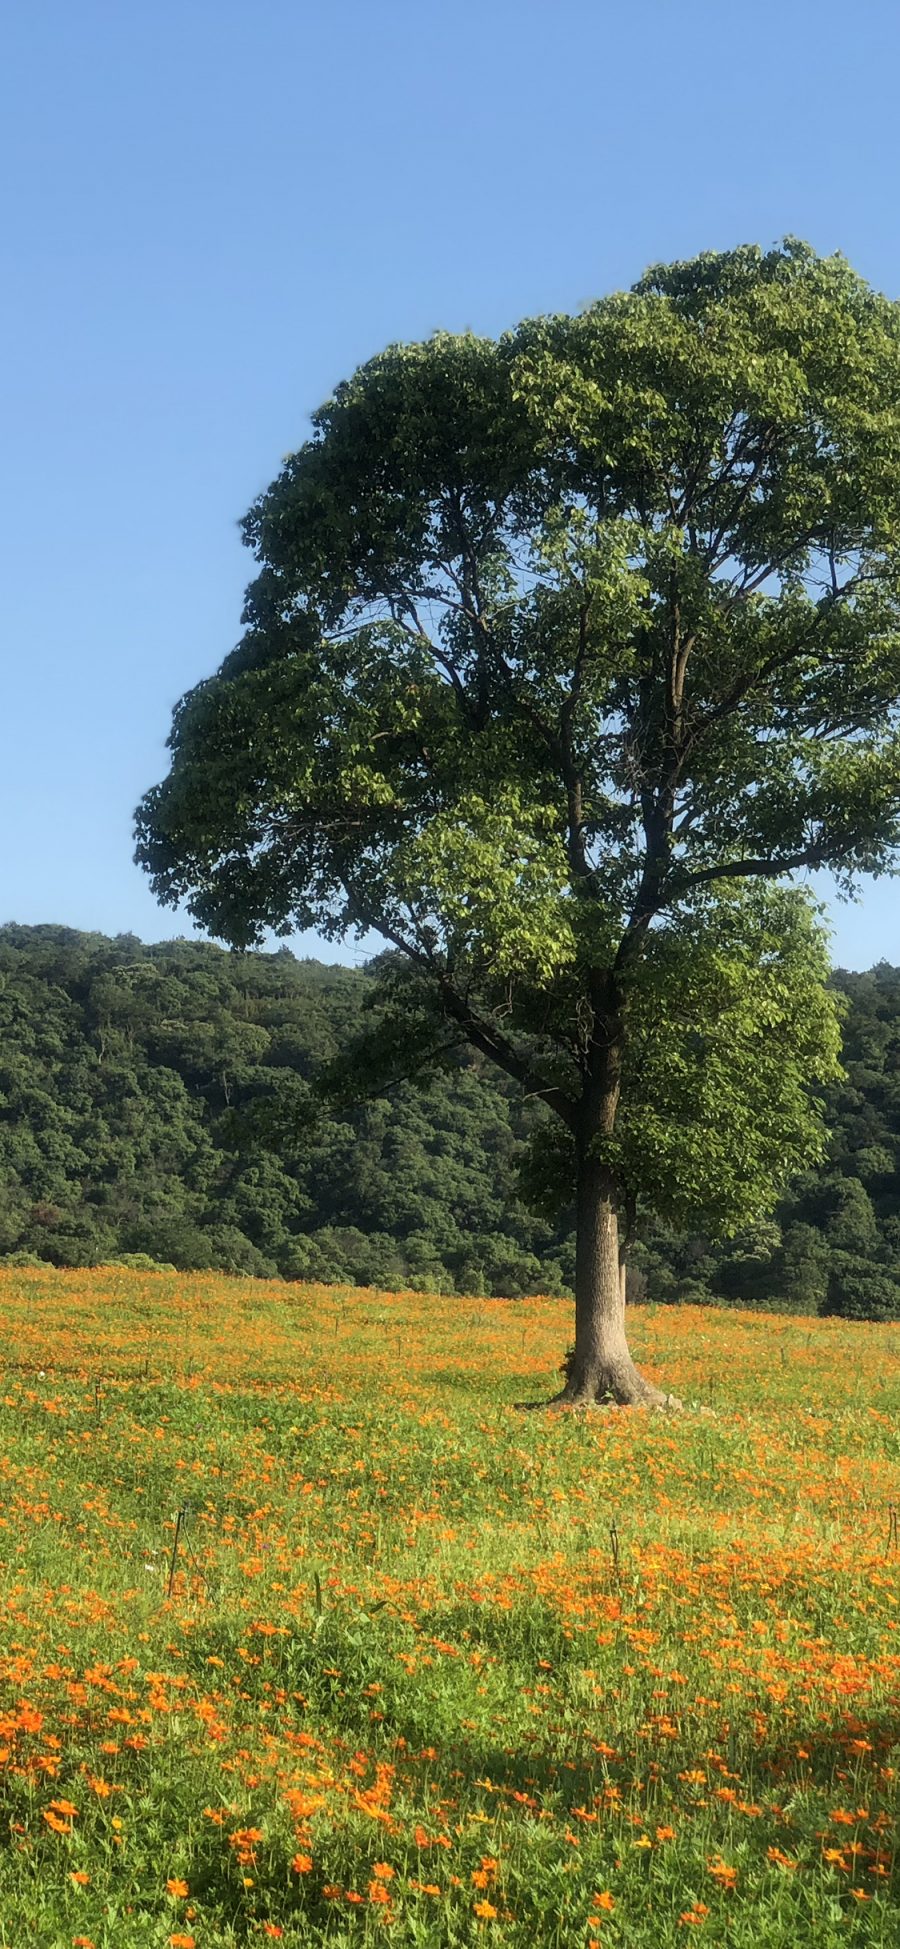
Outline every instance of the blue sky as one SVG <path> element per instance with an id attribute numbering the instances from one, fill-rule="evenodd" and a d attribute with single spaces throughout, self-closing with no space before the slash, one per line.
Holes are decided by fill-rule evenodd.
<path id="1" fill-rule="evenodd" d="M 160 937 L 194 930 L 158 906 L 132 858 L 131 813 L 142 792 L 164 774 L 170 710 L 185 689 L 214 670 L 239 636 L 242 590 L 254 571 L 235 524 L 308 430 L 308 415 L 346 374 L 390 341 L 423 338 L 436 328 L 496 334 L 529 314 L 570 309 L 634 281 L 650 262 L 798 233 L 824 252 L 839 249 L 879 289 L 900 296 L 900 14 L 895 1 L 753 0 L 423 0 L 154 0 L 32 0 L 7 12 L 0 63 L 0 311 L 3 450 L 0 516 L 3 670 L 0 770 L 0 917 Z M 833 959 L 850 968 L 900 960 L 900 881 L 864 882 L 861 905 L 830 904 Z M 295 945 L 329 960 L 362 958 L 304 935 Z"/>

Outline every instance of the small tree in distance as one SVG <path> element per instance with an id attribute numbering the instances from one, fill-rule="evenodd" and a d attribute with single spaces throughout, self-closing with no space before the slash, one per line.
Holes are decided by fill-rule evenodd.
<path id="1" fill-rule="evenodd" d="M 773 1089 L 784 1057 L 783 1113 L 799 1147 L 814 1143 L 800 1072 L 826 1079 L 837 1060 L 836 1017 L 821 1005 L 809 911 L 799 991 L 787 971 L 803 933 L 802 899 L 767 908 L 764 881 L 827 865 L 850 897 L 861 874 L 896 870 L 900 821 L 900 307 L 872 291 L 845 263 L 790 240 L 768 252 L 749 246 L 661 268 L 575 317 L 536 318 L 493 342 L 467 334 L 391 348 L 362 368 L 313 417 L 314 430 L 242 524 L 262 567 L 247 596 L 242 644 L 176 708 L 169 777 L 138 808 L 138 853 L 159 895 L 235 946 L 313 926 L 330 939 L 374 929 L 404 957 L 452 1026 L 554 1112 L 574 1176 L 577 1233 L 574 1361 L 558 1404 L 663 1403 L 626 1348 L 620 1244 L 635 1156 L 657 1190 L 678 1178 L 677 1121 L 654 1115 L 652 1087 L 627 1128 L 629 1046 L 635 1076 L 643 1059 L 683 1116 L 693 1097 L 706 1103 L 696 1127 L 721 1130 L 705 1170 L 730 1223 L 742 1200 L 729 1118 L 727 1051 L 715 1034 L 722 997 L 740 1027 L 734 1073 L 749 1077 L 755 1048 Z M 728 984 L 755 929 L 764 977 L 735 997 Z M 755 1193 L 763 1194 L 772 1163 L 759 1152 Z M 765 1125 L 766 1101 L 744 1127 Z"/>

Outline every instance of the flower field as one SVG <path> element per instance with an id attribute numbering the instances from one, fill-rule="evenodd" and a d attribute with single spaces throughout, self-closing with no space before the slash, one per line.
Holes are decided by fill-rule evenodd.
<path id="1" fill-rule="evenodd" d="M 637 1309 L 629 1323 L 635 1358 L 688 1404 L 680 1416 L 602 1410 L 585 1417 L 517 1413 L 515 1403 L 554 1392 L 571 1320 L 560 1302 L 447 1299 L 107 1268 L 92 1272 L 6 1271 L 0 1275 L 4 1331 L 0 1393 L 0 1943 L 7 1949 L 215 1949 L 241 1944 L 507 1945 L 617 1949 L 726 1943 L 738 1949 L 900 1943 L 896 1825 L 900 1752 L 900 1411 L 899 1329 L 710 1309 Z"/>

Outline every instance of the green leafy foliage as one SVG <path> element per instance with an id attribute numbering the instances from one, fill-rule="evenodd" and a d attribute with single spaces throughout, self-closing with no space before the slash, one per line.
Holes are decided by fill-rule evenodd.
<path id="1" fill-rule="evenodd" d="M 623 937 L 716 879 L 829 863 L 849 888 L 857 872 L 891 870 L 900 814 L 900 554 L 900 312 L 845 264 L 791 240 L 767 254 L 751 246 L 653 270 L 635 287 L 572 316 L 530 320 L 496 341 L 439 333 L 422 345 L 393 346 L 358 370 L 313 417 L 313 433 L 247 515 L 243 531 L 261 566 L 247 594 L 244 641 L 175 711 L 170 777 L 147 795 L 138 814 L 138 852 L 163 900 L 184 899 L 209 930 L 240 945 L 272 929 L 316 926 L 332 937 L 372 925 L 461 992 L 478 980 L 483 1013 L 515 973 L 511 1029 L 535 989 L 550 1002 L 565 970 L 582 993 Z"/>
<path id="2" fill-rule="evenodd" d="M 558 1141 L 559 1120 L 530 1103 L 485 1059 L 448 1040 L 427 982 L 414 998 L 399 957 L 382 957 L 358 971 L 295 960 L 291 954 L 233 956 L 212 945 L 181 941 L 146 948 L 132 937 L 112 941 L 59 928 L 0 928 L 0 1254 L 16 1264 L 156 1263 L 376 1286 L 496 1294 L 567 1293 L 575 1271 L 572 1156 Z M 771 1216 L 751 1219 L 726 1236 L 714 1197 L 706 1214 L 690 1175 L 710 1106 L 681 1085 L 674 1105 L 684 1143 L 683 1169 L 673 1161 L 661 1183 L 680 1187 L 679 1224 L 640 1204 L 628 1253 L 628 1295 L 631 1302 L 703 1300 L 857 1318 L 900 1318 L 900 971 L 882 963 L 868 975 L 832 973 L 826 991 L 840 1006 L 841 1073 L 807 1093 L 805 1114 L 813 1123 L 818 1093 L 828 1134 L 820 1164 L 791 1175 Z M 771 959 L 769 980 L 815 943 L 802 909 L 787 901 L 798 930 Z M 237 1047 L 241 1025 L 256 1031 L 244 1070 L 232 1076 L 211 1053 Z M 726 1146 L 730 1116 L 744 1117 L 754 1138 L 753 1103 L 734 1102 L 733 1080 L 723 1101 L 719 1143 Z M 736 1012 L 757 1004 L 762 988 L 740 989 L 741 959 L 729 934 Z M 770 1061 L 764 1088 L 778 1129 L 777 1046 L 746 1059 Z M 674 1012 L 688 1038 L 696 1031 L 684 996 Z M 757 938 L 751 902 L 743 950 Z M 730 1226 L 738 1219 L 742 1198 L 731 1191 Z M 641 1121 L 626 1099 L 622 1128 Z M 128 1019 L 136 991 L 143 1006 Z"/>
<path id="3" fill-rule="evenodd" d="M 137 856 L 163 902 L 183 901 L 208 931 L 239 947 L 309 926 L 333 940 L 374 930 L 415 969 L 415 983 L 395 995 L 422 1047 L 439 1045 L 422 984 L 442 1021 L 558 1120 L 535 1135 L 529 1178 L 550 1223 L 577 1177 L 585 1237 L 602 1243 L 581 1257 L 582 1328 L 600 1292 L 618 1292 L 614 1226 L 596 1223 L 599 1208 L 677 1229 L 703 1226 L 704 1248 L 670 1280 L 677 1292 L 702 1286 L 716 1267 L 708 1247 L 764 1219 L 790 1179 L 823 1159 L 815 1090 L 837 1082 L 839 1032 L 823 949 L 802 898 L 760 889 L 802 868 L 829 866 L 850 898 L 861 875 L 896 871 L 900 842 L 900 306 L 872 291 L 847 263 L 789 238 L 768 252 L 751 245 L 662 267 L 578 315 L 530 319 L 496 341 L 440 332 L 423 344 L 390 346 L 339 387 L 242 525 L 260 571 L 247 592 L 242 643 L 175 709 L 169 773 L 137 810 Z M 892 1152 L 869 1130 L 856 1192 L 822 1219 L 831 1250 L 872 1255 L 878 1235 L 861 1202 L 890 1181 Z M 795 1236 L 799 1289 L 820 1304 L 835 1285 Z M 765 1289 L 764 1260 L 749 1252 L 751 1283 Z"/>
<path id="4" fill-rule="evenodd" d="M 411 1009 L 402 1048 L 385 1017 L 392 972 L 376 963 L 360 973 L 280 954 L 235 956 L 211 945 L 181 940 L 147 948 L 130 936 L 109 940 L 56 927 L 0 928 L 0 1256 L 75 1266 L 111 1260 L 383 1286 L 508 1293 L 568 1289 L 573 1272 L 569 1220 L 542 1224 L 516 1195 L 515 1169 L 528 1117 L 478 1057 L 457 1046 L 417 1084 L 404 1079 L 436 1031 L 423 1002 L 417 1037 Z M 371 1064 L 363 1085 L 353 1050 L 367 1037 Z"/>

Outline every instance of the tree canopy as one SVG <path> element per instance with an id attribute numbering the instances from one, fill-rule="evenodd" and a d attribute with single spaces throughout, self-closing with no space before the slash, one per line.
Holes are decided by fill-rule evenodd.
<path id="1" fill-rule="evenodd" d="M 651 271 L 638 285 L 571 318 L 536 319 L 494 341 L 446 334 L 379 354 L 313 416 L 314 433 L 248 513 L 242 531 L 263 565 L 246 598 L 244 639 L 216 676 L 189 692 L 174 715 L 170 777 L 147 795 L 138 818 L 138 852 L 163 900 L 184 898 L 210 930 L 238 943 L 308 925 L 331 937 L 374 924 L 447 974 L 513 977 L 547 987 L 562 967 L 603 961 L 640 904 L 642 926 L 713 880 L 829 863 L 849 887 L 854 870 L 891 870 L 900 808 L 898 573 L 900 518 L 900 326 L 897 307 L 873 292 L 843 263 L 792 241 L 766 255 L 753 246 Z M 660 691 L 674 629 L 679 643 L 674 697 Z"/>
<path id="2" fill-rule="evenodd" d="M 146 796 L 138 815 L 138 853 L 163 901 L 182 900 L 211 932 L 242 946 L 269 928 L 317 927 L 328 939 L 374 928 L 432 982 L 447 1020 L 559 1118 L 574 1141 L 580 1260 L 576 1254 L 577 1399 L 652 1397 L 629 1359 L 613 1296 L 616 1225 L 626 1194 L 627 1122 L 616 1128 L 630 1032 L 641 1042 L 641 1010 L 666 1018 L 665 983 L 682 937 L 701 947 L 711 891 L 733 919 L 745 910 L 723 890 L 828 864 L 848 894 L 862 874 L 896 870 L 900 828 L 900 311 L 845 264 L 791 239 L 768 253 L 750 246 L 652 270 L 632 288 L 572 316 L 530 320 L 495 341 L 439 333 L 423 345 L 391 347 L 342 384 L 243 525 L 261 568 L 247 595 L 242 644 L 175 710 L 170 776 Z M 646 1146 L 641 1173 L 660 1178 L 666 1145 Z M 798 1046 L 827 1065 L 827 1049 L 804 1029 Z M 725 1152 L 710 1164 L 725 1188 Z"/>

